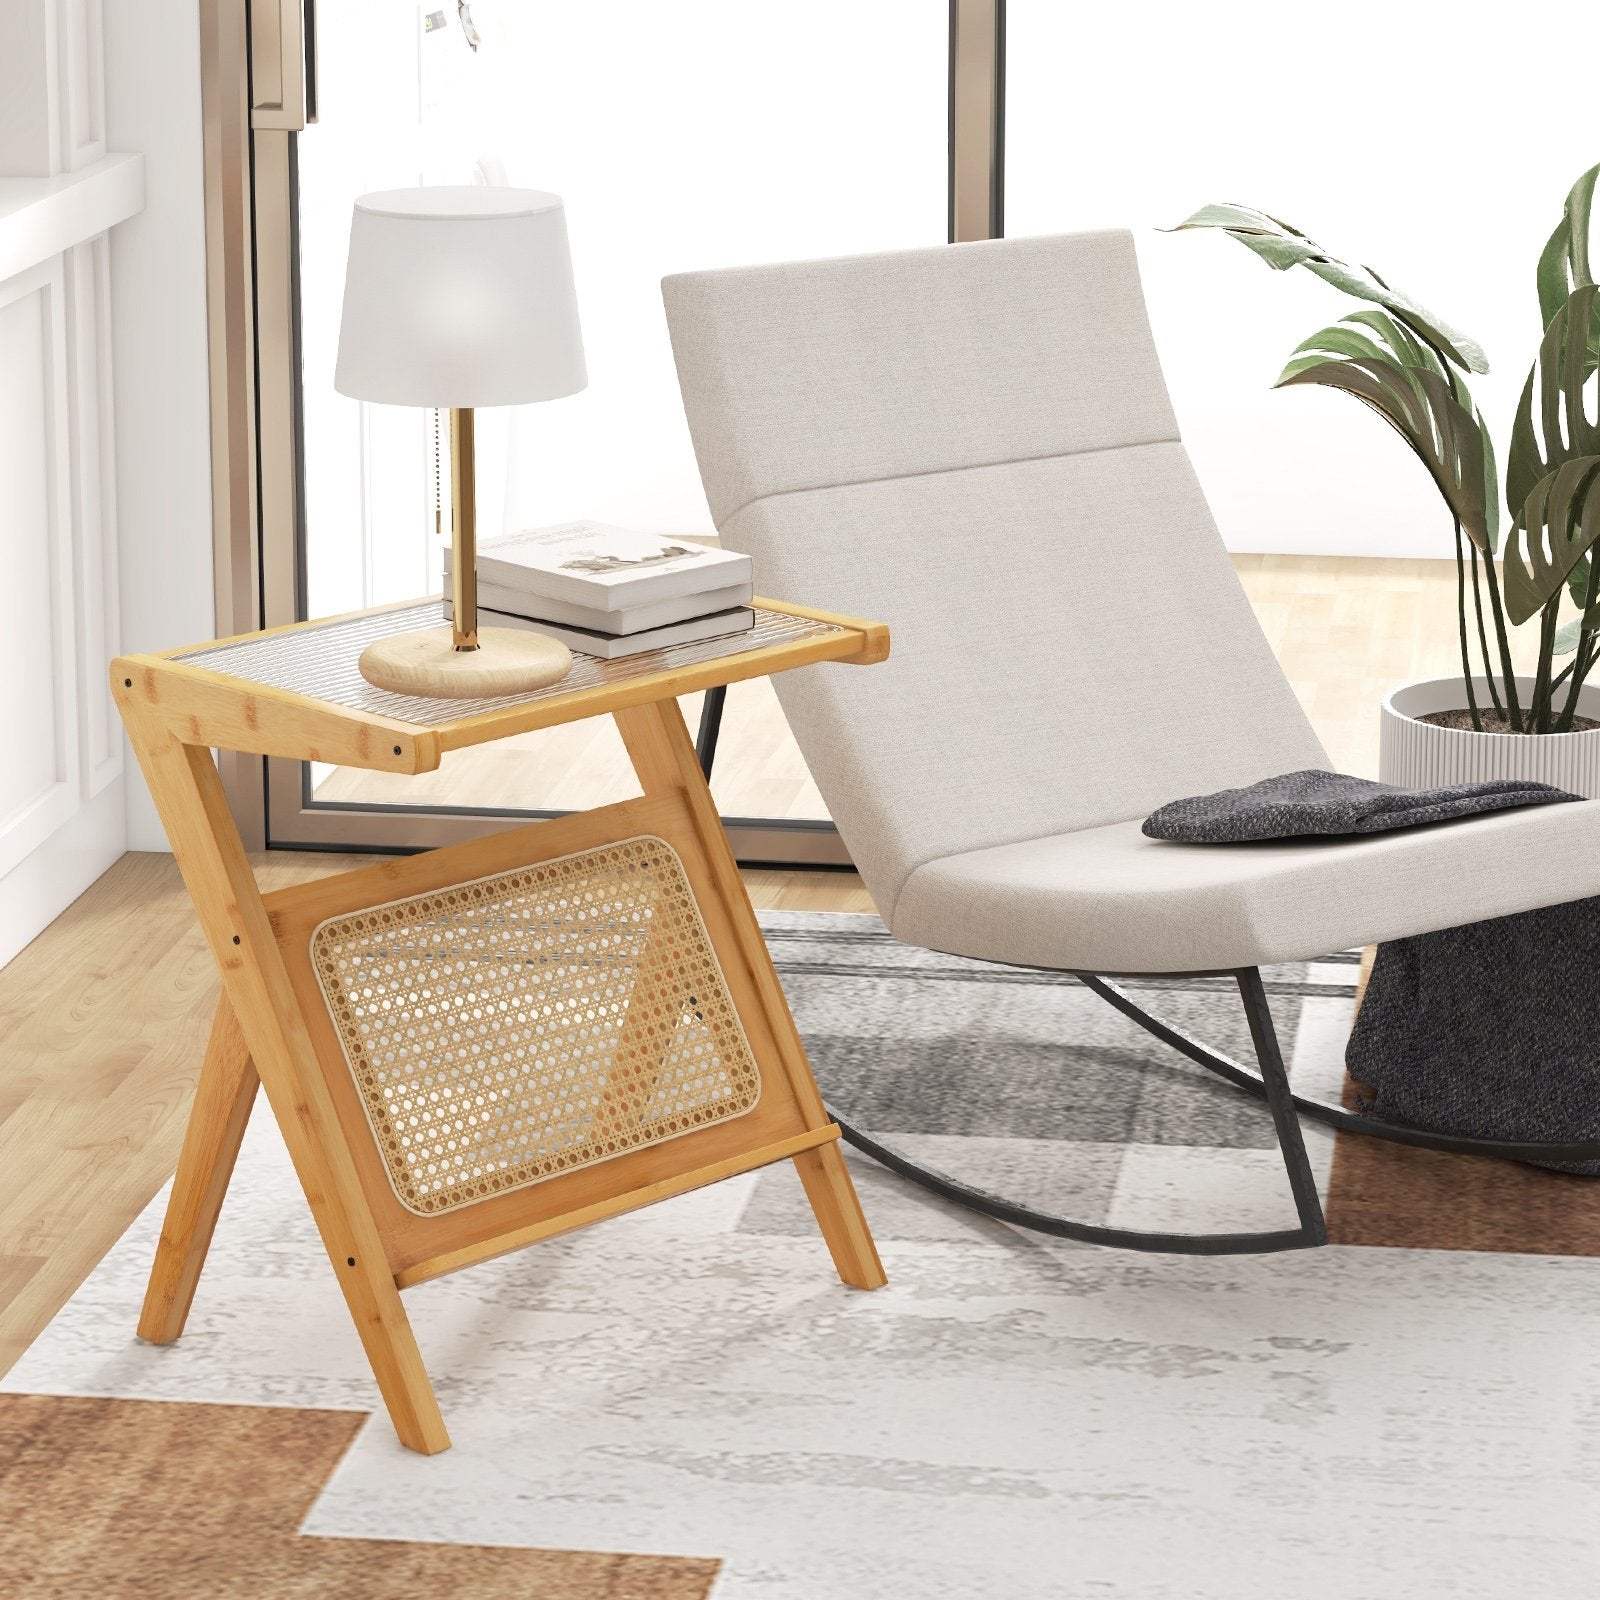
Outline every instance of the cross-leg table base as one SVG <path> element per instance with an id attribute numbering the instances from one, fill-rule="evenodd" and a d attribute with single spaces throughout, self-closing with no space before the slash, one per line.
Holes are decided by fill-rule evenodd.
<path id="1" fill-rule="evenodd" d="M 265 897 L 259 891 L 225 800 L 209 748 L 189 743 L 128 693 L 121 696 L 124 716 L 224 984 L 139 1326 L 141 1337 L 165 1343 L 181 1334 L 258 1084 L 266 1093 L 397 1433 L 408 1447 L 428 1454 L 448 1447 L 448 1435 L 399 1294 L 402 1288 L 522 1245 L 775 1160 L 793 1159 L 841 1280 L 871 1289 L 886 1281 L 868 1228 L 677 705 L 670 699 L 616 711 L 616 719 L 644 792 L 644 799 L 401 860 Z M 746 1113 L 533 1182 L 429 1214 L 400 1195 L 332 1021 L 306 946 L 331 916 L 443 890 L 523 863 L 564 859 L 612 837 L 663 840 L 680 861 L 760 1081 L 760 1095 Z M 653 1092 L 664 1046 L 661 1020 L 642 1015 L 623 1024 L 599 1114 L 627 1121 Z"/>

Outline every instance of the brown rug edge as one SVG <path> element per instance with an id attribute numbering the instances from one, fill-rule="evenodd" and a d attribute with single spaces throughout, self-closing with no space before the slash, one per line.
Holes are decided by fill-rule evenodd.
<path id="1" fill-rule="evenodd" d="M 1407 1148 L 1378 1139 L 1336 1132 L 1325 1210 L 1330 1243 L 1355 1246 L 1571 1256 L 1600 1256 L 1600 1181 L 1504 1160 Z M 1354 1005 L 1359 1010 L 1376 951 L 1372 945 L 1364 950 Z M 1347 1077 L 1341 1103 L 1355 1109 L 1355 1087 Z"/>
<path id="2" fill-rule="evenodd" d="M 338 1594 L 342 1600 L 387 1600 L 406 1592 L 468 1594 L 484 1600 L 707 1600 L 721 1564 L 714 1559 L 311 1536 L 296 1531 L 365 1420 L 366 1413 L 35 1394 L 0 1394 L 0 1573 L 6 1574 L 6 1600 L 44 1600 L 100 1593 L 132 1600 L 209 1600 L 235 1593 L 294 1600 Z"/>

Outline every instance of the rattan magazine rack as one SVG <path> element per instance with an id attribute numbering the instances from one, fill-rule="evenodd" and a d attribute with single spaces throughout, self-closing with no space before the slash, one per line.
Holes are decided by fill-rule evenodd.
<path id="1" fill-rule="evenodd" d="M 873 664 L 888 655 L 884 626 L 759 600 L 754 631 L 611 662 L 580 656 L 566 681 L 526 696 L 476 701 L 421 700 L 373 688 L 355 668 L 366 644 L 436 617 L 438 601 L 387 608 L 114 662 L 112 688 L 222 977 L 222 991 L 138 1328 L 143 1339 L 168 1343 L 181 1335 L 258 1085 L 265 1090 L 399 1438 L 424 1454 L 448 1448 L 449 1438 L 399 1291 L 476 1262 L 757 1166 L 793 1159 L 841 1279 L 858 1288 L 880 1287 L 884 1273 L 676 701 L 677 696 L 813 663 Z M 263 895 L 226 802 L 211 751 L 223 749 L 401 773 L 434 771 L 444 752 L 599 714 L 615 718 L 643 796 Z"/>

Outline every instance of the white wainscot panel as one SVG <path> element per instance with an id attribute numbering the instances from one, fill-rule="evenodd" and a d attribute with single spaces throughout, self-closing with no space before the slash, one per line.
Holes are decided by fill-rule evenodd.
<path id="1" fill-rule="evenodd" d="M 72 500 L 67 477 L 69 447 L 64 266 L 59 258 L 0 284 L 0 561 L 4 564 L 7 606 L 0 636 L 0 874 L 5 874 L 72 817 L 80 804 L 77 669 L 73 616 Z"/>

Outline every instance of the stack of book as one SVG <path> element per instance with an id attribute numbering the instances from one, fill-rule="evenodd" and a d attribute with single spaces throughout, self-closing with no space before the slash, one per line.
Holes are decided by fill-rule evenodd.
<path id="1" fill-rule="evenodd" d="M 517 533 L 480 544 L 477 562 L 479 625 L 529 629 L 559 639 L 574 650 L 610 660 L 753 628 L 751 558 L 682 539 L 633 532 L 587 521 Z M 450 614 L 450 550 L 445 551 L 446 615 Z"/>

